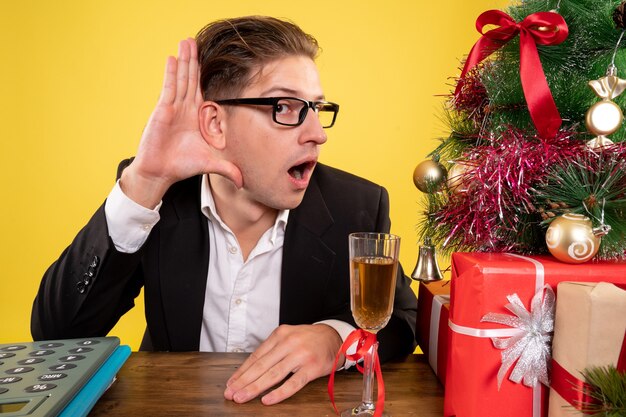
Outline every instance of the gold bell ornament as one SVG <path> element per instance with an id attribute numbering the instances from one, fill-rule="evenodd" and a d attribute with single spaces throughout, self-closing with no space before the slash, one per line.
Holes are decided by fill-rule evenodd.
<path id="1" fill-rule="evenodd" d="M 443 276 L 439 267 L 437 260 L 435 248 L 431 243 L 430 238 L 426 238 L 423 245 L 420 246 L 416 267 L 412 273 L 411 278 L 418 281 L 427 282 L 438 281 L 443 279 Z"/>

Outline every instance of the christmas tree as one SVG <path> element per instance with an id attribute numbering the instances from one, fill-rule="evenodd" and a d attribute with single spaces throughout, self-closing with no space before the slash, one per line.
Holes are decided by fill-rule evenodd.
<path id="1" fill-rule="evenodd" d="M 505 11 L 487 11 L 477 18 L 478 41 L 468 55 L 463 69 L 444 107 L 443 115 L 450 132 L 424 162 L 416 167 L 413 178 L 416 185 L 424 194 L 424 217 L 418 227 L 420 238 L 431 242 L 448 254 L 455 251 L 513 252 L 531 254 L 550 252 L 563 261 L 577 263 L 592 259 L 621 259 L 626 257 L 626 130 L 622 125 L 622 109 L 626 103 L 626 94 L 620 95 L 626 87 L 626 59 L 626 39 L 622 40 L 626 19 L 624 6 L 615 0 L 529 0 L 514 5 Z"/>

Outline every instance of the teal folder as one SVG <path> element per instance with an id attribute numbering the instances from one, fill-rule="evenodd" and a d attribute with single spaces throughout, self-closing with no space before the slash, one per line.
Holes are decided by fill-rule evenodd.
<path id="1" fill-rule="evenodd" d="M 122 345 L 118 347 L 85 385 L 59 415 L 59 417 L 84 417 L 88 414 L 98 400 L 110 386 L 113 383 L 118 372 L 130 355 L 131 351 L 130 346 Z"/>

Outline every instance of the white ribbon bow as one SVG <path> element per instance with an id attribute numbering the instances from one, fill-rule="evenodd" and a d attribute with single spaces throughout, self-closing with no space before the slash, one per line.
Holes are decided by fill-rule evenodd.
<path id="1" fill-rule="evenodd" d="M 517 294 L 507 296 L 509 303 L 505 307 L 515 315 L 511 315 L 496 313 L 487 313 L 480 321 L 485 322 L 491 322 L 501 324 L 518 329 L 518 333 L 508 338 L 491 337 L 492 341 L 495 347 L 502 350 L 502 364 L 497 374 L 498 390 L 506 374 L 510 367 L 517 362 L 508 379 L 518 384 L 523 378 L 523 384 L 529 387 L 535 387 L 538 382 L 549 385 L 548 369 L 551 358 L 551 343 L 554 326 L 555 294 L 549 285 L 545 285 L 532 297 L 530 313 L 525 307 Z"/>

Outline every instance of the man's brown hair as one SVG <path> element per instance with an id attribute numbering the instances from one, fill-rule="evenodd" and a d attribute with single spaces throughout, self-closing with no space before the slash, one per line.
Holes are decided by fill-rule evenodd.
<path id="1" fill-rule="evenodd" d="M 299 55 L 315 59 L 320 48 L 314 37 L 304 32 L 296 25 L 290 22 L 270 17 L 258 16 L 249 16 L 212 22 L 199 31 L 196 37 L 198 48 L 198 57 L 201 70 L 200 86 L 205 100 L 213 100 L 234 98 L 244 89 L 251 78 L 261 67 L 271 61 L 288 56 Z"/>

